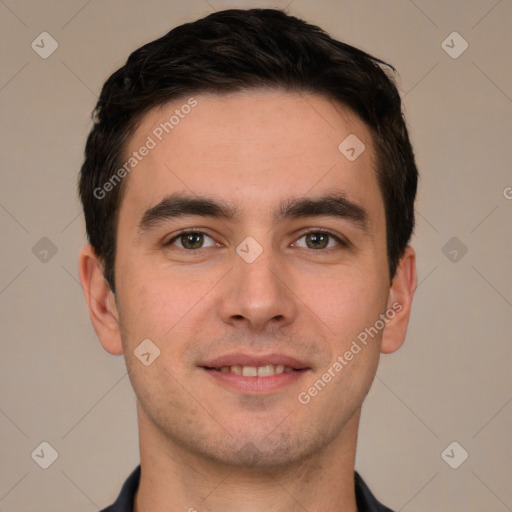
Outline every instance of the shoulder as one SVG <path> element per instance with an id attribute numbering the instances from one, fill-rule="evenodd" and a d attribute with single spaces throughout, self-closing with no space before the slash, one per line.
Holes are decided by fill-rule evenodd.
<path id="1" fill-rule="evenodd" d="M 356 496 L 356 500 L 359 512 L 393 512 L 393 511 L 379 502 L 372 493 L 360 475 L 356 472 L 354 472 L 354 479 Z"/>
<path id="2" fill-rule="evenodd" d="M 100 511 L 101 512 L 133 512 L 133 504 L 140 480 L 140 466 L 137 466 L 124 483 L 120 493 L 114 504 Z"/>

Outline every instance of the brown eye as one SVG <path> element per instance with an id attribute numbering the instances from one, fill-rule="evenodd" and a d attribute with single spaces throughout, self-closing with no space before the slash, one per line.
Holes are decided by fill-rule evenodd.
<path id="1" fill-rule="evenodd" d="M 322 231 L 310 231 L 299 238 L 295 244 L 300 247 L 316 250 L 321 249 L 327 249 L 335 247 L 337 245 L 345 246 L 346 245 L 341 239 L 334 235 L 328 232 Z M 298 243 L 300 239 L 305 239 L 305 245 Z"/>
<path id="2" fill-rule="evenodd" d="M 309 248 L 315 249 L 319 249 L 326 248 L 328 245 L 329 239 L 329 235 L 324 234 L 320 233 L 314 233 L 306 235 L 306 243 Z"/>
<path id="3" fill-rule="evenodd" d="M 195 231 L 190 231 L 188 232 L 183 232 L 171 239 L 166 245 L 178 245 L 178 247 L 188 250 L 195 250 L 200 249 L 206 247 L 211 247 L 216 243 L 209 236 L 201 232 Z M 212 243 L 205 246 L 205 239 L 209 239 Z"/>

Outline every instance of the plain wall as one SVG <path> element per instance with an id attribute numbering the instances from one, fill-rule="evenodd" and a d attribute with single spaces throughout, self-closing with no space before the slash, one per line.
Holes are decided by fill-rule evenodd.
<path id="1" fill-rule="evenodd" d="M 6 0 L 0 3 L 2 57 L 0 74 L 1 150 L 0 226 L 2 234 L 0 276 L 1 348 L 0 369 L 0 512 L 95 511 L 113 502 L 124 480 L 139 461 L 135 401 L 122 357 L 109 356 L 101 347 L 90 324 L 77 275 L 77 255 L 85 240 L 83 217 L 75 189 L 92 110 L 104 80 L 125 61 L 131 51 L 182 23 L 227 7 L 279 7 L 320 26 L 335 36 L 393 64 L 399 72 L 399 85 L 421 176 L 414 245 L 418 255 L 419 283 L 406 344 L 395 354 L 382 357 L 379 371 L 363 410 L 356 467 L 376 494 L 387 506 L 406 512 L 512 510 L 512 381 L 510 367 L 512 352 L 512 122 L 512 4 L 510 0 L 449 1 L 403 0 L 242 2 L 213 0 L 69 1 Z M 47 469 L 42 469 L 30 455 L 45 440 L 58 452 L 58 459 Z M 455 440 L 470 456 L 458 469 L 452 469 L 440 455 Z M 58 41 L 58 49 L 44 60 L 30 45 L 44 31 Z M 443 49 L 442 42 L 455 30 L 470 46 L 455 59 Z M 464 41 L 450 36 L 446 43 L 456 52 Z M 460 447 L 447 454 L 460 457 Z"/>

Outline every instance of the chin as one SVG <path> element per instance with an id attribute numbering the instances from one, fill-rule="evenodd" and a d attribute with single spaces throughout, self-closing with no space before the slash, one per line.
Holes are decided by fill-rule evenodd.
<path id="1" fill-rule="evenodd" d="M 207 442 L 211 440 L 202 439 L 204 443 L 196 443 L 194 447 L 196 454 L 208 459 L 216 464 L 253 472 L 268 472 L 294 466 L 318 454 L 330 442 L 326 432 L 318 432 L 314 437 L 301 436 L 296 429 L 294 436 L 289 432 L 271 433 L 267 431 L 258 433 L 254 432 L 244 432 L 230 438 L 226 435 L 214 442 Z"/>

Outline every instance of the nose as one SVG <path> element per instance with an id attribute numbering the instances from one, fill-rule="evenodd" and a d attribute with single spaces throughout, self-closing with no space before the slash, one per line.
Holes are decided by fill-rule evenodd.
<path id="1" fill-rule="evenodd" d="M 243 327 L 256 331 L 261 331 L 283 327 L 292 323 L 296 317 L 298 307 L 297 298 L 293 292 L 293 285 L 289 271 L 286 267 L 286 262 L 281 261 L 277 256 L 271 254 L 271 249 L 264 251 L 257 259 L 249 263 L 237 254 L 234 255 L 233 267 L 223 284 L 219 297 L 218 313 L 223 322 L 236 327 Z"/>

